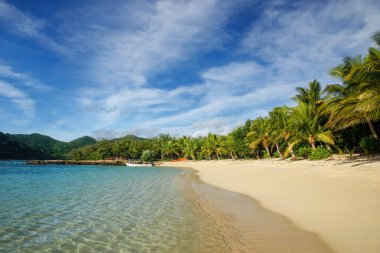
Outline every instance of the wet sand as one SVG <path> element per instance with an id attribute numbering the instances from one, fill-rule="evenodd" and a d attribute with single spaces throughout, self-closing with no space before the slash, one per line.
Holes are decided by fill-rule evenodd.
<path id="1" fill-rule="evenodd" d="M 276 253 L 330 253 L 335 252 L 316 234 L 305 230 L 299 227 L 286 217 L 262 207 L 259 203 L 248 196 L 239 193 L 228 191 L 196 180 L 193 184 L 193 188 L 198 195 L 202 207 L 215 221 L 216 225 L 225 239 L 226 244 L 232 252 Z"/>
<path id="2" fill-rule="evenodd" d="M 358 252 L 375 253 L 380 252 L 380 162 L 364 160 L 353 161 L 347 160 L 321 161 L 317 162 L 301 161 L 296 162 L 273 160 L 263 160 L 261 161 L 213 161 L 166 163 L 162 166 L 183 167 L 190 167 L 199 171 L 200 179 L 210 184 L 233 192 L 228 193 L 218 197 L 220 191 L 206 190 L 201 187 L 194 187 L 211 205 L 220 209 L 221 214 L 230 219 L 232 226 L 237 230 L 246 252 L 341 252 L 354 253 Z"/>

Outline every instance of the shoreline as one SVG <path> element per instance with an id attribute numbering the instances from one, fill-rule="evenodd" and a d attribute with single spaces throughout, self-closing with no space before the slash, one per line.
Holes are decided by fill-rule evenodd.
<path id="1" fill-rule="evenodd" d="M 97 165 L 116 166 L 125 166 L 126 161 L 122 160 L 72 160 L 30 160 L 26 162 L 26 164 L 31 165 Z"/>
<path id="2" fill-rule="evenodd" d="M 199 179 L 198 172 L 191 168 L 179 168 L 191 171 L 185 175 L 190 177 L 191 181 L 190 189 L 195 193 L 199 207 L 213 219 L 216 227 L 222 236 L 229 252 L 234 252 L 281 253 L 333 253 L 334 251 L 316 234 L 305 230 L 299 227 L 288 218 L 265 208 L 257 201 L 247 195 L 230 191 L 211 185 Z"/>
<path id="3" fill-rule="evenodd" d="M 201 161 L 163 162 L 162 167 L 192 168 L 196 170 L 201 180 L 211 185 L 234 192 L 246 195 L 257 201 L 263 207 L 273 212 L 289 218 L 298 227 L 317 235 L 337 252 L 345 252 L 349 253 L 362 252 L 371 253 L 380 252 L 380 193 L 380 160 L 360 159 L 355 160 L 339 159 L 316 161 L 287 161 L 276 159 L 266 160 L 241 160 Z"/>

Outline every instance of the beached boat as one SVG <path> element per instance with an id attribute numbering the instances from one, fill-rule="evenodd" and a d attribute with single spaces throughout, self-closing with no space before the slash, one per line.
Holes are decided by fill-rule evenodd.
<path id="1" fill-rule="evenodd" d="M 131 167 L 149 167 L 154 166 L 150 163 L 146 164 L 140 164 L 130 163 L 126 162 L 125 165 Z"/>

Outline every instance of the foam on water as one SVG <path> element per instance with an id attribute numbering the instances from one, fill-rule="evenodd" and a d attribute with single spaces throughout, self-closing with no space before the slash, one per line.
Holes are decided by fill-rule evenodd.
<path id="1" fill-rule="evenodd" d="M 180 170 L 171 169 L 88 166 L 27 166 L 20 162 L 0 162 L 0 252 L 135 252 L 228 252 L 229 249 L 209 215 L 197 206 L 197 201 L 188 191 Z"/>

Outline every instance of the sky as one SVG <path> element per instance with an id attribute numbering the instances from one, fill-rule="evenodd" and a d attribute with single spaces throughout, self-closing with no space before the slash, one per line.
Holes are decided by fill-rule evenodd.
<path id="1" fill-rule="evenodd" d="M 131 134 L 146 137 L 156 136 L 160 133 L 168 133 L 174 136 L 201 136 L 209 133 L 226 134 L 249 119 L 266 115 L 274 106 L 295 105 L 291 99 L 297 87 L 305 87 L 316 78 L 323 86 L 340 81 L 329 76 L 328 70 L 341 63 L 345 56 L 365 55 L 369 47 L 374 45 L 370 37 L 380 29 L 380 2 L 375 0 L 314 1 L 194 0 L 163 1 L 143 0 L 125 1 L 87 0 L 0 0 L 0 131 L 10 133 L 41 133 L 63 141 L 68 141 L 85 135 L 109 139 Z"/>

